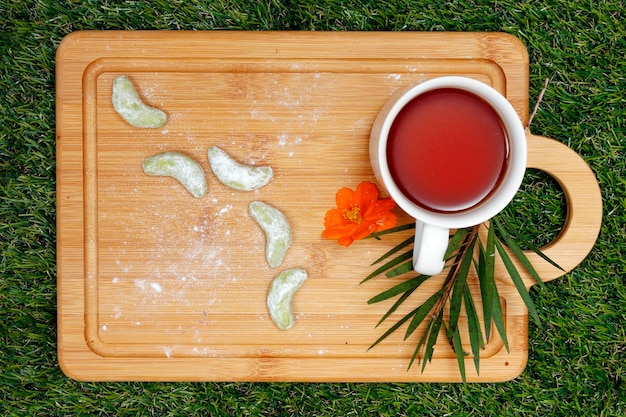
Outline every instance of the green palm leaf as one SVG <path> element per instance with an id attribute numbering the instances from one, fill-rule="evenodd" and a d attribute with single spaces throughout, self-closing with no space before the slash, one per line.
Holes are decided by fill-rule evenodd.
<path id="1" fill-rule="evenodd" d="M 408 290 L 400 297 L 398 299 L 388 310 L 382 317 L 378 323 L 377 323 L 376 327 L 380 326 L 386 319 L 388 317 L 394 312 L 396 311 L 399 306 L 403 304 L 403 303 L 417 288 L 417 286 Z"/>
<path id="2" fill-rule="evenodd" d="M 528 308 L 529 313 L 539 327 L 541 325 L 540 320 L 533 303 L 532 300 L 520 275 L 508 254 L 501 243 L 496 239 L 496 248 L 519 294 Z"/>
<path id="3" fill-rule="evenodd" d="M 389 261 L 374 271 L 360 282 L 363 283 L 388 270 L 389 269 L 412 257 L 412 251 L 409 251 Z"/>
<path id="4" fill-rule="evenodd" d="M 459 368 L 460 374 L 463 382 L 466 382 L 466 378 L 465 359 L 466 354 L 463 349 L 460 332 L 458 328 L 450 335 L 450 329 L 446 327 L 444 322 L 443 326 L 449 340 L 451 340 L 451 345 L 455 354 Z"/>
<path id="5" fill-rule="evenodd" d="M 466 314 L 468 322 L 468 328 L 470 339 L 470 343 L 474 359 L 474 363 L 477 373 L 479 373 L 480 352 L 484 347 L 484 341 L 477 312 L 474 304 L 473 299 L 468 287 L 466 286 L 463 292 L 463 296 Z"/>
<path id="6" fill-rule="evenodd" d="M 421 371 L 423 372 L 427 363 L 431 362 L 435 344 L 437 340 L 443 321 L 443 308 L 431 321 L 430 330 L 429 328 L 427 341 L 425 347 L 423 358 L 422 367 Z"/>
<path id="7" fill-rule="evenodd" d="M 467 354 L 463 349 L 459 325 L 460 318 L 463 313 L 467 320 L 470 346 L 476 373 L 480 372 L 480 354 L 492 336 L 492 326 L 494 326 L 505 347 L 509 351 L 503 308 L 494 274 L 496 253 L 498 253 L 511 279 L 534 321 L 540 326 L 539 317 L 521 275 L 504 246 L 505 243 L 525 270 L 542 286 L 543 282 L 517 242 L 516 235 L 497 219 L 491 219 L 490 224 L 485 224 L 487 235 L 484 243 L 478 232 L 479 226 L 457 229 L 450 238 L 444 259 L 449 268 L 445 279 L 438 290 L 424 301 L 399 319 L 380 336 L 368 349 L 372 348 L 408 322 L 403 340 L 408 340 L 419 328 L 423 328 L 409 363 L 408 368 L 418 359 L 422 361 L 421 371 L 423 372 L 427 363 L 431 362 L 438 336 L 442 329 L 456 356 L 462 380 L 466 382 L 465 358 Z M 372 265 L 385 261 L 361 282 L 367 281 L 382 274 L 388 278 L 402 276 L 413 271 L 412 259 L 413 251 L 399 252 L 414 242 L 414 237 L 409 237 L 377 259 Z M 368 300 L 368 304 L 378 303 L 400 296 L 378 322 L 378 326 L 396 312 L 430 276 L 416 275 L 396 284 Z M 477 276 L 481 295 L 484 332 L 468 281 L 473 266 Z M 378 240 L 383 235 L 413 228 L 414 224 L 400 226 L 372 236 Z M 449 311 L 449 318 L 445 320 L 444 311 Z M 548 258 L 538 251 L 543 259 Z M 497 237 L 502 237 L 504 244 Z M 553 261 L 549 262 L 558 267 Z"/>
<path id="8" fill-rule="evenodd" d="M 386 272 L 385 275 L 388 278 L 392 278 L 410 272 L 414 270 L 413 262 L 412 259 L 408 261 L 403 263 L 392 269 Z M 412 250 L 409 254 L 409 257 L 412 258 L 412 252 L 413 254 Z"/>
<path id="9" fill-rule="evenodd" d="M 429 278 L 429 276 L 419 275 L 406 281 L 404 281 L 368 300 L 368 304 L 372 304 L 389 299 L 406 291 L 416 288 Z"/>
<path id="10" fill-rule="evenodd" d="M 434 294 L 420 306 L 417 310 L 406 331 L 404 339 L 408 339 L 410 336 L 419 326 L 423 321 L 429 314 L 437 302 L 441 297 L 443 290 L 440 290 Z"/>
<path id="11" fill-rule="evenodd" d="M 458 320 L 460 315 L 463 293 L 466 286 L 467 278 L 473 258 L 473 250 L 476 240 L 476 235 L 473 236 L 466 250 L 461 254 L 462 258 L 461 264 L 455 272 L 454 283 L 453 282 L 452 293 L 450 299 L 450 309 L 449 328 L 450 326 L 453 332 L 458 326 Z"/>
<path id="12" fill-rule="evenodd" d="M 479 246 L 478 276 L 481 291 L 481 295 L 483 306 L 483 316 L 485 327 L 485 336 L 488 342 L 490 338 L 492 315 L 494 308 L 493 304 L 500 301 L 495 295 L 497 291 L 494 278 L 495 256 L 495 231 L 493 227 L 489 227 L 487 239 L 485 246 L 481 244 Z"/>
<path id="13" fill-rule="evenodd" d="M 415 238 L 414 236 L 410 236 L 410 237 L 403 241 L 374 261 L 371 265 L 374 265 L 386 259 L 392 255 L 405 247 L 406 247 L 413 243 Z"/>

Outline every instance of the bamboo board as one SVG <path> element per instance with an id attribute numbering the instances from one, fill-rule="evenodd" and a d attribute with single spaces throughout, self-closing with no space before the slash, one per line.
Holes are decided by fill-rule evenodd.
<path id="1" fill-rule="evenodd" d="M 62 41 L 57 54 L 58 349 L 60 366 L 67 375 L 78 380 L 225 381 L 460 381 L 456 358 L 443 339 L 437 343 L 433 361 L 422 374 L 418 365 L 406 371 L 416 340 L 403 341 L 401 331 L 369 351 L 368 347 L 387 329 L 374 327 L 391 304 L 367 305 L 367 299 L 390 287 L 394 280 L 378 279 L 358 284 L 372 269 L 367 265 L 408 235 L 377 241 L 364 240 L 345 249 L 321 237 L 325 212 L 333 207 L 336 190 L 374 179 L 368 156 L 369 131 L 378 111 L 392 93 L 438 75 L 462 75 L 482 80 L 505 94 L 526 124 L 528 117 L 528 62 L 524 46 L 510 35 L 485 33 L 154 32 L 75 32 Z M 529 134 L 529 167 L 540 168 L 557 178 L 568 199 L 568 217 L 562 233 L 545 251 L 569 272 L 593 247 L 601 222 L 601 204 L 596 179 L 579 156 L 558 142 Z M 264 258 L 264 235 L 247 214 L 248 203 L 262 199 L 287 214 L 294 231 L 294 241 L 280 270 L 297 266 L 306 268 L 309 278 L 293 299 L 297 322 L 288 332 L 275 328 L 264 303 L 271 278 L 279 272 L 268 267 Z M 468 381 L 508 381 L 523 371 L 527 360 L 528 314 L 500 263 L 498 267 L 499 289 L 504 304 L 510 353 L 494 338 L 481 355 L 481 373 L 477 376 L 469 356 L 467 360 Z M 211 175 L 205 151 L 216 144 L 244 163 L 273 166 L 275 177 L 268 186 L 250 193 L 229 191 Z M 183 151 L 199 161 L 207 174 L 209 195 L 195 200 L 174 179 L 145 176 L 141 168 L 142 159 L 165 150 Z M 146 130 L 129 127 L 114 111 L 110 100 L 112 79 L 123 74 L 130 76 L 145 101 L 168 112 L 169 121 L 163 128 Z M 532 259 L 543 278 L 549 280 L 564 274 L 537 258 Z M 418 297 L 425 297 L 436 288 L 431 285 Z M 398 210 L 401 222 L 412 221 Z"/>

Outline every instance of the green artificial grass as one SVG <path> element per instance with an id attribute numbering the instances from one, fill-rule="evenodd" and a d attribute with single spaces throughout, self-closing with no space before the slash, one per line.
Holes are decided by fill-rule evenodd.
<path id="1" fill-rule="evenodd" d="M 506 0 L 496 1 L 316 0 L 116 1 L 0 0 L 0 416 L 104 415 L 167 416 L 219 415 L 388 416 L 438 415 L 471 416 L 626 416 L 626 260 L 626 81 L 626 16 L 623 0 L 586 1 L 560 0 L 525 2 Z M 531 293 L 542 322 L 541 329 L 530 323 L 529 362 L 521 377 L 502 384 L 442 384 L 150 383 L 80 383 L 65 377 L 59 368 L 56 353 L 55 153 L 55 51 L 63 36 L 77 30 L 110 30 L 114 29 L 273 30 L 309 30 L 502 31 L 519 37 L 529 50 L 531 107 L 547 78 L 551 79 L 531 128 L 533 132 L 565 142 L 585 159 L 598 178 L 604 202 L 604 222 L 595 248 L 576 270 Z M 537 242 L 548 243 L 558 232 L 564 216 L 564 197 L 557 185 L 543 174 L 530 171 L 509 218 Z"/>

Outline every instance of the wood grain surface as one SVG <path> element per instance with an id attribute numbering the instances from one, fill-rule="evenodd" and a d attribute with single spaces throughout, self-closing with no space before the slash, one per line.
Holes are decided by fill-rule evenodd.
<path id="1" fill-rule="evenodd" d="M 381 241 L 363 240 L 345 248 L 322 238 L 324 212 L 333 207 L 336 190 L 374 179 L 368 156 L 369 131 L 379 109 L 393 93 L 438 75 L 464 75 L 488 83 L 508 97 L 525 125 L 528 118 L 528 59 L 524 46 L 511 35 L 490 33 L 154 32 L 75 32 L 62 41 L 57 54 L 58 348 L 60 365 L 68 376 L 79 380 L 226 381 L 460 381 L 456 358 L 442 338 L 436 347 L 433 361 L 422 374 L 418 365 L 406 371 L 417 340 L 402 341 L 402 331 L 368 351 L 369 347 L 387 328 L 374 326 L 391 304 L 367 305 L 367 300 L 402 278 L 379 278 L 360 285 L 375 259 L 409 235 L 410 231 Z M 600 226 L 602 211 L 597 181 L 583 160 L 565 145 L 528 133 L 529 165 L 556 177 L 568 201 L 568 218 L 559 237 L 544 250 L 567 271 L 575 267 L 593 247 Z M 475 373 L 471 357 L 467 357 L 468 381 L 508 381 L 523 371 L 527 360 L 528 313 L 500 262 L 497 266 L 498 286 L 505 308 L 509 353 L 498 339 L 491 340 L 482 354 L 480 376 Z M 140 166 L 144 158 L 163 151 L 182 151 L 197 160 L 205 170 L 210 191 L 203 199 L 194 198 L 174 179 L 144 175 Z M 209 169 L 206 151 L 215 144 L 243 163 L 272 166 L 276 175 L 270 184 L 254 192 L 236 192 L 221 185 Z M 280 268 L 270 269 L 264 258 L 264 234 L 247 213 L 248 204 L 257 199 L 283 210 L 293 226 L 293 244 Z M 168 123 L 160 129 L 136 129 L 124 123 L 111 105 L 112 80 L 123 73 L 131 78 L 144 101 L 169 113 Z M 265 302 L 270 280 L 283 269 L 305 267 L 309 277 L 294 299 L 295 327 L 281 332 L 269 318 Z M 546 282 L 565 273 L 532 256 L 532 260 Z M 436 289 L 437 277 L 415 299 L 424 299 Z M 388 320 L 410 311 L 407 303 Z M 397 210 L 401 223 L 413 221 Z M 473 284 L 472 289 L 478 300 L 479 288 Z M 530 288 L 532 278 L 523 277 Z"/>

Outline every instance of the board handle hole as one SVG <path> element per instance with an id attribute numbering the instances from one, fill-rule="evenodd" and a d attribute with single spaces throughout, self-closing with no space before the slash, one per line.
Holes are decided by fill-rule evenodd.
<path id="1" fill-rule="evenodd" d="M 537 248 L 541 248 L 555 240 L 562 230 L 565 224 L 567 216 L 567 201 L 564 191 L 555 179 L 545 172 L 534 168 L 528 168 L 518 193 L 507 207 L 499 214 L 499 218 L 507 224 L 510 229 L 515 230 L 523 236 L 525 241 L 529 242 Z M 524 242 L 519 241 L 520 246 L 526 250 L 530 249 Z"/>

